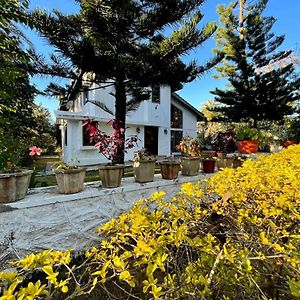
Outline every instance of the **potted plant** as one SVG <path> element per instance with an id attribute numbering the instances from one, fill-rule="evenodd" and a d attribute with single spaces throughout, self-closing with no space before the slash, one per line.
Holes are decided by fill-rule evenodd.
<path id="1" fill-rule="evenodd" d="M 197 138 L 201 147 L 202 151 L 203 150 L 209 151 L 212 150 L 212 142 L 214 138 L 215 134 L 214 129 L 211 125 L 210 122 L 198 122 L 197 125 Z"/>
<path id="2" fill-rule="evenodd" d="M 32 170 L 28 170 L 12 167 L 14 168 L 8 168 L 4 170 L 0 173 L 0 203 L 4 203 L 11 202 L 23 199 L 26 195 L 28 190 L 29 185 L 31 176 L 33 172 Z"/>
<path id="3" fill-rule="evenodd" d="M 236 128 L 235 133 L 235 138 L 237 142 L 236 143 L 238 152 L 244 154 L 249 154 L 258 152 L 260 135 L 260 131 L 256 128 L 252 128 L 247 126 L 240 126 Z"/>
<path id="4" fill-rule="evenodd" d="M 231 168 L 233 167 L 233 163 L 234 159 L 231 157 L 230 157 L 225 153 L 223 153 L 222 157 L 220 157 L 218 156 L 216 161 L 217 169 L 219 170 L 225 168 Z"/>
<path id="5" fill-rule="evenodd" d="M 286 129 L 284 137 L 283 137 L 281 145 L 285 148 L 289 147 L 291 145 L 298 144 L 300 140 L 300 131 L 299 133 L 300 122 L 298 118 L 294 118 L 296 119 L 290 119 L 287 121 L 286 122 Z"/>
<path id="6" fill-rule="evenodd" d="M 23 199 L 26 196 L 33 171 L 32 170 L 24 169 L 17 167 L 16 165 L 20 157 L 22 150 L 23 150 L 21 146 L 15 145 L 15 147 L 11 148 L 9 152 L 10 156 L 6 156 L 6 152 L 1 150 L 2 155 L 2 159 L 0 162 L 0 203 L 4 203 L 11 202 Z M 41 155 L 41 149 L 34 146 L 28 149 L 30 150 L 29 155 Z"/>
<path id="7" fill-rule="evenodd" d="M 215 138 L 212 143 L 212 148 L 215 152 L 216 150 L 217 158 L 217 162 L 216 160 L 217 168 L 219 169 L 228 167 L 231 168 L 233 163 L 233 159 L 232 157 L 228 157 L 227 154 L 230 153 L 234 152 L 236 147 L 235 145 L 234 138 L 234 131 L 231 129 L 229 129 L 225 131 L 218 132 Z"/>
<path id="8" fill-rule="evenodd" d="M 201 155 L 202 169 L 203 173 L 213 173 L 215 172 L 216 156 L 216 152 L 214 151 L 205 151 L 207 152 L 202 152 Z"/>
<path id="9" fill-rule="evenodd" d="M 175 179 L 179 176 L 178 175 L 180 168 L 180 161 L 173 158 L 173 156 L 172 156 L 168 159 L 164 160 L 159 163 L 160 165 L 161 175 L 163 179 L 172 180 L 170 179 Z"/>
<path id="10" fill-rule="evenodd" d="M 191 136 L 187 136 L 182 139 L 182 141 L 175 147 L 182 153 L 183 157 L 181 159 L 181 169 L 182 175 L 190 176 L 194 176 L 198 174 L 199 170 L 200 162 L 200 156 L 201 152 L 200 145 L 198 139 L 190 137 Z"/>
<path id="11" fill-rule="evenodd" d="M 66 163 L 62 162 L 61 162 L 56 165 L 56 169 L 54 170 L 57 183 L 58 187 L 58 192 L 62 194 L 70 194 L 77 193 L 83 190 L 84 186 L 84 183 L 86 168 L 81 168 L 76 165 L 70 165 Z"/>
<path id="12" fill-rule="evenodd" d="M 85 119 L 83 125 L 86 126 L 87 133 L 89 134 L 91 143 L 93 143 L 100 153 L 107 158 L 111 162 L 99 168 L 99 173 L 102 183 L 102 187 L 107 188 L 112 188 L 117 187 L 121 185 L 121 181 L 124 168 L 124 164 L 120 164 L 116 163 L 117 159 L 118 153 L 122 148 L 125 152 L 129 149 L 133 148 L 137 143 L 137 137 L 134 135 L 129 137 L 125 140 L 125 129 L 121 121 L 115 120 L 110 120 L 107 124 L 111 125 L 113 129 L 111 134 L 109 135 L 99 129 L 95 121 L 90 119 Z"/>
<path id="13" fill-rule="evenodd" d="M 135 181 L 141 183 L 150 182 L 154 180 L 156 157 L 147 152 L 145 149 L 144 149 L 137 151 L 135 154 L 133 165 L 133 170 Z"/>

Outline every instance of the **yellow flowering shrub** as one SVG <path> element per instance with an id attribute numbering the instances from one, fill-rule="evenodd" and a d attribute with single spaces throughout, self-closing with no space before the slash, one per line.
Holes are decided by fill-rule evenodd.
<path id="1" fill-rule="evenodd" d="M 78 257 L 70 251 L 62 252 L 49 250 L 36 254 L 32 254 L 13 264 L 18 271 L 9 273 L 0 273 L 0 300 L 47 299 L 99 299 L 300 299 L 300 146 L 292 146 L 278 153 L 260 157 L 256 160 L 248 160 L 237 170 L 225 169 L 207 180 L 201 181 L 197 184 L 187 183 L 182 186 L 178 194 L 170 200 L 164 192 L 154 193 L 151 198 L 138 200 L 131 210 L 103 225 L 97 230 L 104 240 Z"/>

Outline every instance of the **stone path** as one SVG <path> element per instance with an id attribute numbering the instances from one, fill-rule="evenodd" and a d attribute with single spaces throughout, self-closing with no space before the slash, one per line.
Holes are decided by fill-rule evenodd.
<path id="1" fill-rule="evenodd" d="M 82 250 L 98 242 L 99 238 L 95 231 L 100 224 L 118 216 L 121 212 L 128 211 L 134 202 L 141 198 L 149 197 L 154 192 L 164 190 L 171 197 L 178 192 L 181 185 L 186 182 L 195 182 L 208 176 L 203 173 L 193 177 L 181 176 L 174 180 L 165 180 L 161 179 L 161 175 L 156 175 L 153 182 L 142 184 L 134 182 L 133 178 L 123 178 L 121 187 L 110 189 L 99 188 L 100 181 L 86 184 L 84 191 L 75 194 L 63 195 L 57 193 L 56 187 L 40 188 L 31 190 L 26 197 L 22 200 L 8 204 L 5 204 L 0 207 L 0 248 L 2 248 L 2 253 L 0 259 L 1 265 L 1 257 L 10 257 L 14 255 L 22 256 L 28 252 L 37 251 L 44 249 L 55 249 L 62 250 L 70 248 L 77 250 Z"/>

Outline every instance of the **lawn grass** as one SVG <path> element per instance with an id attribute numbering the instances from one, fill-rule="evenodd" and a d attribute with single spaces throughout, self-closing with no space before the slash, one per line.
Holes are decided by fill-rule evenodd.
<path id="1" fill-rule="evenodd" d="M 43 175 L 41 176 L 36 176 L 34 182 L 35 180 L 34 186 L 37 187 L 44 187 L 57 185 L 55 175 Z M 98 171 L 87 171 L 85 177 L 85 182 L 91 182 L 100 180 Z"/>

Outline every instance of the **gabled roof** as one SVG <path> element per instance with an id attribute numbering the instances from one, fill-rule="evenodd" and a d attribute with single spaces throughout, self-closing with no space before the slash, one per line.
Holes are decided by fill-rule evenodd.
<path id="1" fill-rule="evenodd" d="M 187 108 L 193 112 L 197 115 L 198 120 L 204 120 L 205 118 L 203 114 L 193 106 L 185 100 L 180 96 L 176 93 L 174 92 L 170 95 L 182 104 Z"/>

